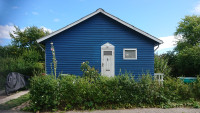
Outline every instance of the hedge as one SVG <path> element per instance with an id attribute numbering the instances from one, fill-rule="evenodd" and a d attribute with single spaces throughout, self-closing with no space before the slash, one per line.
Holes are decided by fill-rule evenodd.
<path id="1" fill-rule="evenodd" d="M 150 107 L 154 107 L 167 104 L 171 102 L 183 101 L 189 99 L 194 98 L 195 100 L 200 99 L 199 94 L 200 96 L 200 77 L 195 83 L 189 84 L 184 84 L 181 80 L 173 78 L 168 78 L 168 76 L 161 87 L 156 81 L 152 80 L 152 77 L 148 75 L 143 75 L 140 80 L 136 82 L 133 77 L 123 75 L 119 76 L 111 77 L 110 78 L 103 76 L 101 76 L 94 80 L 87 77 L 79 77 L 71 75 L 67 76 L 63 76 L 56 79 L 49 75 L 44 76 L 37 76 L 33 77 L 31 81 L 30 96 L 30 102 L 31 106 L 35 111 L 40 110 L 50 110 L 55 109 L 64 110 L 79 109 L 83 110 L 88 109 L 102 109 L 109 108 L 107 109 L 120 108 L 127 108 L 147 106 Z"/>

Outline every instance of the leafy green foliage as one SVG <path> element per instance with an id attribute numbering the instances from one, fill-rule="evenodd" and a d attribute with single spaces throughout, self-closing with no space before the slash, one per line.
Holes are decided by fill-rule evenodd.
<path id="1" fill-rule="evenodd" d="M 25 28 L 25 29 L 26 30 L 22 31 L 17 27 L 15 25 L 15 30 L 13 34 L 10 34 L 10 35 L 12 39 L 12 45 L 2 47 L 1 45 L 0 48 L 0 68 L 0 76 L 3 76 L 0 78 L 5 78 L 9 72 L 17 72 L 21 73 L 25 75 L 29 75 L 30 76 L 36 74 L 34 73 L 44 72 L 44 63 L 44 51 L 39 47 L 41 46 L 45 47 L 44 46 L 37 43 L 36 40 L 40 38 L 49 34 L 49 32 L 44 30 L 45 29 L 40 29 L 35 26 Z"/>
<path id="2" fill-rule="evenodd" d="M 54 79 L 53 76 L 34 76 L 33 78 L 32 76 L 30 87 L 31 85 L 30 92 L 31 109 L 32 107 L 34 111 L 35 112 L 42 109 L 45 110 L 52 109 L 56 108 L 59 103 L 58 100 L 58 93 L 59 89 L 58 85 L 59 80 Z"/>
<path id="3" fill-rule="evenodd" d="M 176 30 L 175 35 L 177 36 L 181 36 L 181 40 L 180 38 L 177 44 L 177 46 L 175 50 L 180 51 L 185 49 L 183 48 L 190 47 L 194 46 L 200 42 L 200 16 L 192 15 L 194 16 L 185 16 L 185 18 L 180 22 L 179 23 L 179 24 Z"/>
<path id="4" fill-rule="evenodd" d="M 200 73 L 200 47 L 198 46 L 194 46 L 190 48 L 185 48 L 184 50 L 180 51 L 178 55 L 177 54 L 176 66 L 177 66 L 179 70 L 178 71 L 179 74 L 182 75 L 192 76 L 199 75 Z"/>
<path id="5" fill-rule="evenodd" d="M 89 66 L 89 62 L 87 60 L 85 63 L 84 61 L 81 65 L 81 71 L 83 71 L 83 77 L 88 77 L 90 79 L 97 79 L 100 75 L 97 70 L 93 67 L 92 68 Z"/>
<path id="6" fill-rule="evenodd" d="M 16 57 L 20 56 L 21 53 L 20 49 L 15 46 L 9 45 L 7 46 L 0 46 L 0 54 L 1 52 L 0 56 L 1 58 L 10 57 Z"/>
<path id="7" fill-rule="evenodd" d="M 49 32 L 44 30 L 44 29 L 36 27 L 37 26 L 27 27 L 26 27 L 24 31 L 20 30 L 20 28 L 16 26 L 15 27 L 15 32 L 14 30 L 12 35 L 11 33 L 10 35 L 12 39 L 12 46 L 19 49 L 17 56 L 18 56 L 24 52 L 24 50 L 34 50 L 41 54 L 40 58 L 39 56 L 39 61 L 44 61 L 44 55 L 45 57 L 44 52 L 40 47 L 40 45 L 43 49 L 44 47 L 44 45 L 40 44 L 37 43 L 36 40 L 49 34 Z"/>
<path id="8" fill-rule="evenodd" d="M 9 74 L 7 73 L 14 72 L 18 72 L 25 75 L 32 76 L 34 73 L 34 71 L 40 71 L 44 70 L 44 66 L 43 63 L 39 63 L 38 60 L 40 55 L 37 51 L 33 50 L 24 50 L 24 53 L 20 55 L 21 56 L 14 58 L 16 57 L 7 57 L 1 58 L 0 56 L 0 63 L 1 61 L 0 65 L 1 69 L 0 67 L 0 75 L 2 76 L 6 76 Z"/>
<path id="9" fill-rule="evenodd" d="M 52 76 L 38 76 L 33 78 L 31 85 L 31 104 L 35 110 L 47 110 L 55 109 L 66 110 L 79 109 L 86 110 L 91 109 L 89 110 L 96 109 L 112 109 L 121 108 L 144 107 L 164 107 L 162 108 L 172 107 L 176 105 L 179 106 L 184 105 L 181 103 L 180 105 L 176 104 L 170 104 L 172 103 L 188 101 L 192 98 L 194 98 L 194 102 L 188 102 L 188 106 L 194 106 L 198 107 L 199 104 L 195 100 L 199 98 L 200 93 L 198 89 L 195 93 L 193 91 L 200 88 L 199 81 L 195 83 L 191 84 L 184 84 L 181 80 L 167 77 L 162 86 L 159 85 L 157 81 L 154 81 L 150 75 L 143 75 L 139 81 L 135 82 L 134 77 L 132 77 L 125 75 L 118 76 L 112 77 L 99 76 L 98 79 L 87 79 L 87 77 L 79 77 L 72 75 L 66 76 L 60 76 L 60 79 L 53 79 Z"/>
<path id="10" fill-rule="evenodd" d="M 194 96 L 190 93 L 192 93 L 190 88 L 192 87 L 188 84 L 182 83 L 184 82 L 177 78 L 167 77 L 166 77 L 164 82 L 163 85 L 162 89 L 164 94 L 166 95 L 166 99 L 167 97 L 170 101 L 175 102 L 181 100 L 186 100 L 192 97 Z"/>
<path id="11" fill-rule="evenodd" d="M 171 69 L 168 65 L 168 60 L 163 58 L 161 57 L 163 56 L 154 55 L 154 72 L 157 73 L 164 73 L 164 75 L 169 75 L 169 74 L 171 70 Z"/>
<path id="12" fill-rule="evenodd" d="M 160 57 L 168 61 L 167 64 L 168 65 L 170 69 L 169 76 L 176 77 L 180 76 L 180 73 L 179 75 L 178 70 L 179 70 L 176 63 L 177 57 L 177 53 L 176 55 L 174 51 L 168 51 L 167 53 L 160 55 Z"/>
<path id="13" fill-rule="evenodd" d="M 200 75 L 199 77 L 198 75 L 197 80 L 193 85 L 192 88 L 193 90 L 192 91 L 194 95 L 197 99 L 200 99 L 200 95 L 199 97 L 200 93 Z"/>
<path id="14" fill-rule="evenodd" d="M 199 74 L 199 60 L 200 58 L 198 46 L 200 46 L 200 16 L 192 15 L 194 16 L 185 16 L 179 23 L 175 33 L 174 34 L 178 39 L 176 46 L 174 50 L 163 55 L 165 59 L 168 59 L 168 64 L 171 69 L 170 76 L 175 76 L 173 77 L 182 76 L 195 76 Z"/>
<path id="15" fill-rule="evenodd" d="M 14 34 L 10 34 L 10 35 L 12 39 L 12 43 L 13 45 L 23 49 L 26 48 L 37 49 L 39 48 L 38 46 L 38 42 L 37 44 L 36 40 L 49 34 L 49 32 L 47 31 L 43 31 L 45 30 L 41 28 L 41 29 L 35 26 L 30 27 L 26 27 L 24 31 L 21 31 L 19 27 L 15 26 L 15 30 L 14 32 L 13 30 Z"/>
<path id="16" fill-rule="evenodd" d="M 33 49 L 28 49 L 30 50 L 25 49 L 24 51 L 23 49 L 23 52 L 21 56 L 19 57 L 22 57 L 26 62 L 35 63 L 39 61 L 41 56 L 39 52 Z"/>

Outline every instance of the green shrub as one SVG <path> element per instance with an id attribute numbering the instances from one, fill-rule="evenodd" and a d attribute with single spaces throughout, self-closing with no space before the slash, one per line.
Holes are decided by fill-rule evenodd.
<path id="1" fill-rule="evenodd" d="M 192 89 L 194 89 L 192 91 L 196 98 L 196 99 L 200 99 L 200 95 L 199 97 L 200 93 L 200 76 L 197 76 L 197 81 L 193 83 L 193 85 Z"/>
<path id="2" fill-rule="evenodd" d="M 34 111 L 41 110 L 55 109 L 59 104 L 59 79 L 55 79 L 51 76 L 36 76 L 32 77 L 30 85 L 30 101 L 31 107 Z"/>
<path id="3" fill-rule="evenodd" d="M 87 60 L 85 63 L 84 61 L 81 65 L 81 71 L 83 71 L 83 77 L 88 77 L 90 79 L 97 79 L 100 75 L 97 70 L 93 67 L 92 68 L 89 66 L 89 62 Z"/>
<path id="4" fill-rule="evenodd" d="M 49 76 L 34 77 L 31 82 L 31 89 L 30 93 L 33 106 L 41 111 L 42 108 L 49 109 L 60 107 L 58 108 L 67 110 L 72 109 L 98 109 L 102 107 L 107 108 L 116 108 L 123 107 L 128 108 L 132 106 L 139 106 L 146 105 L 151 106 L 160 105 L 160 103 L 167 103 L 166 99 L 161 95 L 159 91 L 160 87 L 157 83 L 153 81 L 151 76 L 143 76 L 139 82 L 135 82 L 134 79 L 127 76 L 122 75 L 109 78 L 110 77 L 100 76 L 97 80 L 84 77 L 78 77 L 71 75 L 73 76 L 63 76 L 58 80 L 53 79 Z M 55 100 L 56 102 L 50 102 Z M 52 105 L 52 103 L 57 103 L 55 104 Z"/>
<path id="5" fill-rule="evenodd" d="M 34 62 L 25 61 L 23 58 L 23 57 L 14 58 L 8 57 L 6 58 L 0 58 L 0 63 L 1 61 L 0 65 L 1 69 L 0 67 L 0 75 L 5 76 L 9 75 L 8 74 L 8 73 L 13 72 L 17 72 L 25 75 L 32 76 L 34 73 L 34 71 L 40 71 L 44 70 L 44 65 L 42 63 Z"/>
<path id="6" fill-rule="evenodd" d="M 169 75 L 171 71 L 171 69 L 168 65 L 168 59 L 164 59 L 162 56 L 154 55 L 154 72 L 157 73 L 164 73 L 164 75 Z"/>
<path id="7" fill-rule="evenodd" d="M 27 62 L 31 63 L 35 63 L 39 61 L 41 57 L 40 53 L 38 51 L 31 49 L 27 50 L 29 49 L 24 49 L 22 55 L 21 54 L 22 59 L 26 61 Z"/>
<path id="8" fill-rule="evenodd" d="M 39 63 L 39 58 L 40 56 L 38 52 L 34 50 L 24 50 L 23 54 L 21 56 L 17 57 L 1 57 L 0 60 L 1 64 L 0 62 L 0 74 L 3 76 L 7 76 L 8 73 L 13 72 L 18 72 L 22 74 L 30 76 L 34 75 L 34 71 L 37 72 L 35 71 L 40 71 L 44 70 L 44 66 L 43 63 Z"/>
<path id="9" fill-rule="evenodd" d="M 191 84 L 186 84 L 178 78 L 166 77 L 164 82 L 163 85 L 163 91 L 169 100 L 174 101 L 181 100 L 185 100 L 190 98 L 193 97 L 192 94 L 191 88 L 192 90 Z"/>
<path id="10" fill-rule="evenodd" d="M 100 76 L 96 79 L 92 79 L 87 77 L 78 77 L 74 75 L 69 75 L 67 76 L 60 76 L 59 79 L 55 79 L 51 76 L 40 76 L 34 77 L 31 81 L 31 92 L 30 90 L 31 98 L 31 104 L 35 109 L 40 110 L 51 110 L 57 108 L 64 110 L 83 109 L 81 110 L 90 109 L 106 109 L 104 108 L 113 109 L 120 108 L 143 107 L 154 107 L 158 106 L 163 107 L 172 107 L 176 105 L 170 105 L 170 103 L 182 101 L 190 101 L 191 98 L 198 99 L 200 86 L 198 81 L 192 84 L 184 84 L 181 80 L 167 77 L 163 84 L 164 85 L 159 85 L 157 81 L 154 81 L 150 75 L 143 75 L 140 80 L 136 82 L 133 77 L 125 75 L 110 77 Z M 195 100 L 193 103 L 196 107 L 198 105 Z M 197 90 L 194 92 L 192 91 Z"/>

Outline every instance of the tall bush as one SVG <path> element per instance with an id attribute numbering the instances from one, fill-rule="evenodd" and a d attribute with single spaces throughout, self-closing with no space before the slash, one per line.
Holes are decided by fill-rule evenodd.
<path id="1" fill-rule="evenodd" d="M 169 75 L 171 70 L 171 69 L 168 65 L 168 59 L 165 59 L 161 57 L 163 56 L 154 55 L 154 72 L 157 73 L 164 73 L 164 75 Z"/>
<path id="2" fill-rule="evenodd" d="M 24 53 L 18 57 L 0 57 L 0 63 L 1 61 L 0 65 L 1 69 L 0 67 L 0 75 L 3 76 L 7 76 L 8 73 L 13 72 L 18 72 L 22 74 L 30 76 L 34 75 L 34 72 L 37 71 L 42 71 L 44 70 L 44 66 L 43 63 L 39 63 L 38 60 L 38 59 L 40 55 L 37 51 L 33 50 L 24 50 Z"/>
<path id="3" fill-rule="evenodd" d="M 54 109 L 58 107 L 59 103 L 59 95 L 58 97 L 59 91 L 59 81 L 55 79 L 51 76 L 34 76 L 33 78 L 32 76 L 30 87 L 31 85 L 30 92 L 30 102 L 32 107 L 34 111 L 41 110 L 41 109 L 44 110 Z"/>

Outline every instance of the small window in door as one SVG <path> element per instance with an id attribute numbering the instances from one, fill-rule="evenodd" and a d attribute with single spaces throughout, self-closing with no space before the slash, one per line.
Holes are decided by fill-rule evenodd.
<path id="1" fill-rule="evenodd" d="M 112 51 L 104 51 L 104 55 L 112 55 Z"/>
<path id="2" fill-rule="evenodd" d="M 123 49 L 123 59 L 128 60 L 136 60 L 137 58 L 137 49 L 133 48 L 128 48 L 130 49 Z"/>

